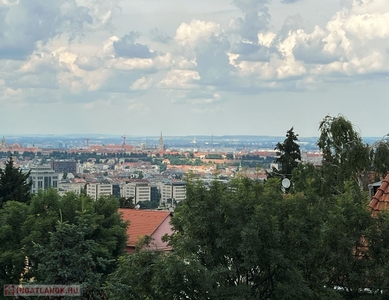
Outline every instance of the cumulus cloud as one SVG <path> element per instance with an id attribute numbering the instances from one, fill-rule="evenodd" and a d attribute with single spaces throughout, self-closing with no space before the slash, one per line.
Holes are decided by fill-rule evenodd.
<path id="1" fill-rule="evenodd" d="M 270 26 L 270 0 L 234 0 L 233 4 L 240 15 L 223 21 L 207 19 L 180 20 L 175 28 L 163 27 L 154 28 L 142 37 L 137 31 L 110 32 L 116 30 L 111 25 L 120 9 L 117 1 L 93 0 L 21 0 L 12 2 L 0 1 L 0 57 L 1 91 L 9 89 L 7 96 L 18 90 L 18 97 L 26 96 L 33 88 L 36 94 L 39 89 L 60 90 L 62 95 L 73 95 L 72 101 L 90 102 L 101 93 L 111 93 L 124 94 L 131 98 L 161 89 L 172 93 L 172 98 L 189 99 L 187 104 L 198 105 L 220 104 L 223 93 L 255 93 L 274 90 L 299 90 L 316 88 L 321 82 L 335 78 L 367 78 L 371 76 L 387 76 L 389 69 L 389 57 L 387 42 L 389 35 L 389 23 L 388 2 L 384 0 L 344 0 L 344 8 L 332 15 L 325 25 L 304 29 L 305 22 L 300 15 L 289 16 L 279 31 Z M 86 45 L 82 39 L 92 32 L 100 32 L 90 36 Z M 66 98 L 52 96 L 52 101 L 60 101 Z M 298 1 L 282 0 L 284 4 Z"/>
<path id="2" fill-rule="evenodd" d="M 3 2 L 0 6 L 0 26 L 2 32 L 0 35 L 0 59 L 13 59 L 24 60 L 36 49 L 37 43 L 47 44 L 50 39 L 60 36 L 64 34 L 68 35 L 70 40 L 82 35 L 85 29 L 99 28 L 110 23 L 111 17 L 102 15 L 102 8 L 108 14 L 112 13 L 112 3 L 108 8 L 104 1 L 98 0 L 93 0 L 89 1 L 88 6 L 79 6 L 75 0 L 58 0 L 54 1 L 36 0 L 20 0 L 12 2 Z"/>
<path id="3" fill-rule="evenodd" d="M 152 78 L 140 77 L 142 78 L 137 79 L 130 87 L 131 90 L 145 90 L 151 87 L 153 81 Z"/>
<path id="4" fill-rule="evenodd" d="M 98 69 L 102 64 L 103 63 L 102 60 L 95 56 L 77 56 L 77 57 L 74 63 L 81 69 L 87 71 L 92 71 Z"/>
<path id="5" fill-rule="evenodd" d="M 196 20 L 192 20 L 189 24 L 187 23 L 183 23 L 177 28 L 176 32 L 175 39 L 180 45 L 189 47 L 193 49 L 198 48 L 196 47 L 201 47 L 204 42 L 208 42 L 210 40 L 217 40 L 221 36 L 222 32 L 221 26 L 215 22 L 207 21 Z"/>
<path id="6" fill-rule="evenodd" d="M 154 57 L 155 53 L 151 51 L 148 46 L 141 44 L 135 42 L 139 38 L 140 34 L 132 31 L 113 43 L 113 46 L 115 50 L 116 55 L 120 57 L 135 58 L 142 58 L 142 59 Z"/>
<path id="7" fill-rule="evenodd" d="M 166 75 L 164 79 L 160 81 L 159 86 L 163 88 L 176 89 L 189 89 L 193 88 L 195 83 L 200 79 L 198 72 L 191 70 L 170 70 Z"/>
<path id="8" fill-rule="evenodd" d="M 238 42 L 231 50 L 232 53 L 238 54 L 237 60 L 240 61 L 269 61 L 269 48 L 263 45 L 251 43 L 243 42 Z"/>
<path id="9" fill-rule="evenodd" d="M 253 42 L 257 42 L 257 38 L 258 32 L 267 30 L 269 25 L 270 20 L 270 16 L 268 8 L 266 4 L 268 4 L 270 0 L 234 0 L 233 3 L 244 13 L 244 17 L 235 18 L 230 21 L 230 27 L 233 31 L 237 33 L 244 39 Z"/>

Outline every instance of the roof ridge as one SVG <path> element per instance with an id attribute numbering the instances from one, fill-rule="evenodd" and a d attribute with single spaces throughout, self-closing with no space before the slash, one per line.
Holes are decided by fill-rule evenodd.
<path id="1" fill-rule="evenodd" d="M 378 203 L 380 202 L 384 202 L 386 201 L 381 201 L 381 199 L 389 185 L 389 171 L 382 181 L 380 186 L 377 190 L 375 194 L 372 198 L 368 205 L 373 211 L 377 211 L 379 210 Z"/>
<path id="2" fill-rule="evenodd" d="M 151 234 L 152 236 L 156 231 L 162 224 L 171 214 L 170 211 L 165 217 L 158 225 Z"/>

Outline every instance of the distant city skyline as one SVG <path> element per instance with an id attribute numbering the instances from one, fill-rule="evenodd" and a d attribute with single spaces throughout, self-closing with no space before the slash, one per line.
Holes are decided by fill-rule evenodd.
<path id="1" fill-rule="evenodd" d="M 223 0 L 215 1 L 163 0 L 103 1 L 99 0 L 43 1 L 39 0 L 19 1 L 0 0 L 0 25 L 2 32 L 0 39 L 0 130 L 4 135 L 27 134 L 104 134 L 142 136 L 158 136 L 161 130 L 165 136 L 236 135 L 283 136 L 291 126 L 302 137 L 317 137 L 319 124 L 325 116 L 342 114 L 350 120 L 364 137 L 382 137 L 389 132 L 382 121 L 387 119 L 389 56 L 387 49 L 389 38 L 389 2 L 385 0 Z"/>

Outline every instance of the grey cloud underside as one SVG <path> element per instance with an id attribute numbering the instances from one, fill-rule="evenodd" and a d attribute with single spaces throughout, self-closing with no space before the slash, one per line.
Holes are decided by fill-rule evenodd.
<path id="1" fill-rule="evenodd" d="M 5 6 L 7 5 L 0 6 L 0 28 L 1 32 L 0 39 L 0 59 L 8 59 L 25 60 L 36 48 L 37 43 L 41 41 L 44 46 L 50 39 L 63 34 L 68 34 L 70 41 L 81 33 L 84 28 L 85 24 L 93 24 L 93 18 L 90 14 L 89 8 L 82 6 L 78 6 L 75 0 L 20 0 L 17 5 Z"/>
<path id="2" fill-rule="evenodd" d="M 81 69 L 88 71 L 98 70 L 97 69 L 104 63 L 101 61 L 102 60 L 95 57 L 77 57 L 76 61 L 75 59 L 75 64 Z"/>
<path id="3" fill-rule="evenodd" d="M 231 50 L 232 53 L 239 54 L 239 58 L 237 60 L 238 62 L 245 61 L 249 61 L 253 62 L 257 61 L 268 62 L 270 59 L 270 53 L 269 48 L 264 46 L 250 43 L 239 42 L 241 43 L 236 44 Z"/>
<path id="4" fill-rule="evenodd" d="M 133 32 L 130 33 L 124 36 L 118 41 L 114 42 L 114 44 L 113 45 L 117 56 L 121 57 L 134 58 L 150 58 L 155 57 L 156 53 L 150 51 L 149 47 L 146 45 L 140 44 L 135 42 L 135 41 L 139 36 L 137 33 Z"/>
<path id="5" fill-rule="evenodd" d="M 345 61 L 340 54 L 335 54 L 327 52 L 323 50 L 324 42 L 318 41 L 314 44 L 307 43 L 305 44 L 298 44 L 294 46 L 293 50 L 293 54 L 296 60 L 299 60 L 309 64 L 328 64 L 340 60 Z"/>

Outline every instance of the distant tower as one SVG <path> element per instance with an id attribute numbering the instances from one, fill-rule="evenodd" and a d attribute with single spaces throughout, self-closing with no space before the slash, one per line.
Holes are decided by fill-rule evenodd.
<path id="1" fill-rule="evenodd" d="M 165 149 L 164 141 L 163 140 L 162 132 L 161 130 L 159 141 L 159 150 L 162 151 Z"/>
<path id="2" fill-rule="evenodd" d="M 89 147 L 89 140 L 91 139 L 87 138 L 84 138 L 84 139 L 86 142 L 86 146 Z"/>
<path id="3" fill-rule="evenodd" d="M 122 148 L 125 149 L 126 143 L 126 136 L 121 136 L 122 140 L 123 138 Z"/>
<path id="4" fill-rule="evenodd" d="M 1 147 L 0 148 L 4 149 L 6 147 L 6 143 L 4 135 L 3 138 L 1 142 Z"/>

